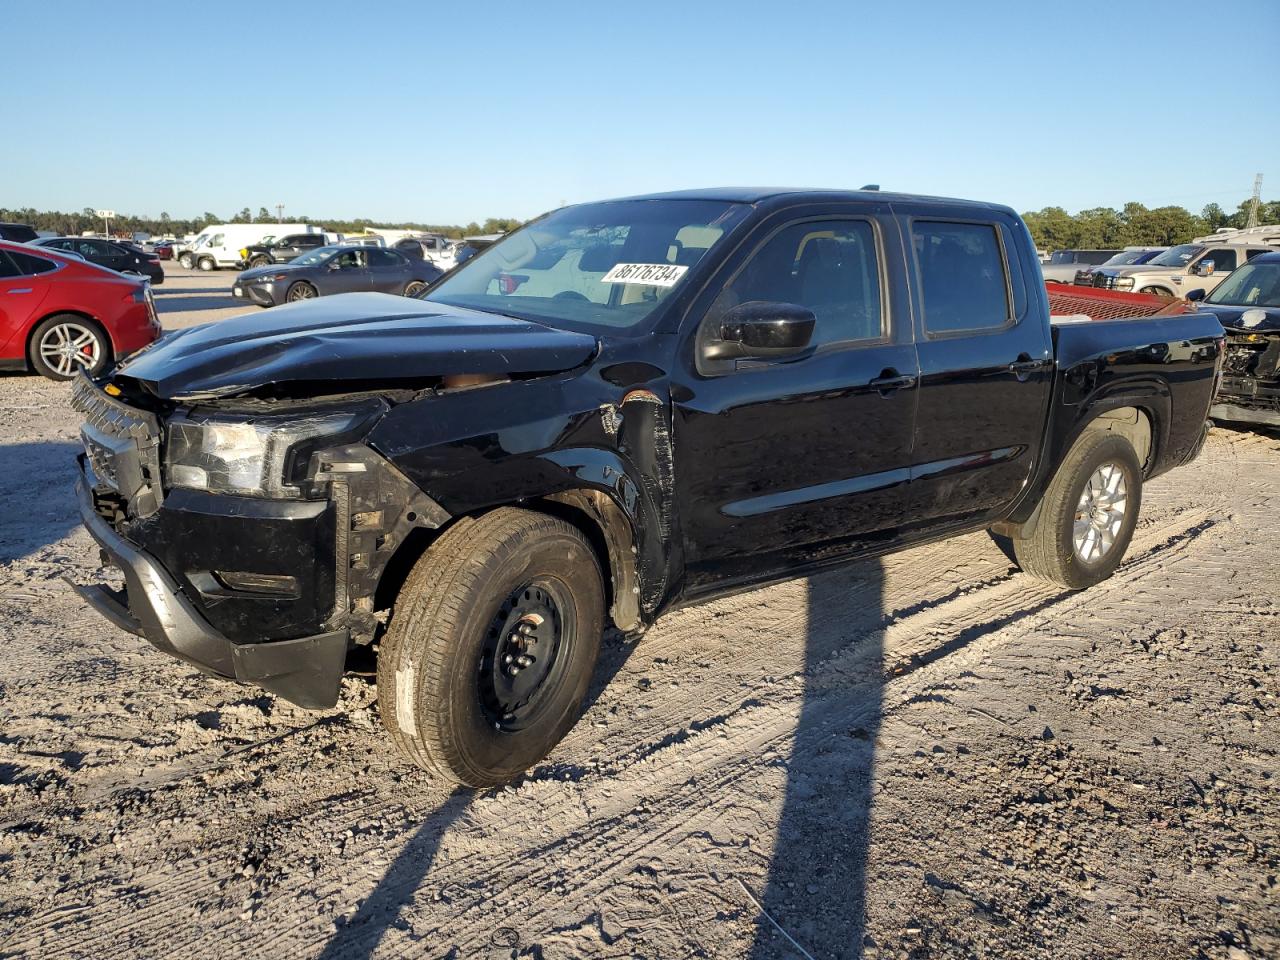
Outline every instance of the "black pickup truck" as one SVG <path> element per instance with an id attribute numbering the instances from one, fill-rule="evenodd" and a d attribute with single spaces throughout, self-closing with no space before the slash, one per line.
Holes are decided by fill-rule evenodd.
<path id="1" fill-rule="evenodd" d="M 571 206 L 540 218 L 478 255 L 417 300 L 373 293 L 336 296 L 177 331 L 73 390 L 85 420 L 78 492 L 83 521 L 125 583 L 77 588 L 110 621 L 210 673 L 257 684 L 308 708 L 335 705 L 345 665 L 375 654 L 379 705 L 388 736 L 408 759 L 477 787 L 509 781 L 543 757 L 576 721 L 606 626 L 639 633 L 672 607 L 967 531 L 992 529 L 1027 573 L 1078 590 L 1107 577 L 1121 560 L 1137 522 L 1143 481 L 1196 457 L 1219 374 L 1224 330 L 1209 314 L 1117 321 L 1051 320 L 1034 244 L 1017 214 L 1003 206 L 886 193 L 721 189 Z"/>
<path id="2" fill-rule="evenodd" d="M 239 251 L 240 257 L 236 265 L 242 268 L 252 268 L 287 263 L 304 254 L 325 246 L 329 242 L 323 233 L 304 233 L 269 238 L 258 244 L 249 245 Z"/>

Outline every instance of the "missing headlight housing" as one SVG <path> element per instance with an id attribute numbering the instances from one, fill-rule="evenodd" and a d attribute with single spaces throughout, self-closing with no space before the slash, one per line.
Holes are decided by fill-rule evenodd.
<path id="1" fill-rule="evenodd" d="M 321 446 L 357 440 L 386 408 L 381 400 L 373 400 L 354 405 L 314 408 L 284 416 L 216 412 L 209 414 L 190 411 L 173 416 L 168 423 L 164 463 L 167 486 L 242 496 L 278 499 L 300 498 L 309 455 Z"/>

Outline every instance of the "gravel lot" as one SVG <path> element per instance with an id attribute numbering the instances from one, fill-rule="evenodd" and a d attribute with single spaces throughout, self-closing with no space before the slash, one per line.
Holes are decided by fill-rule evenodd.
<path id="1" fill-rule="evenodd" d="M 98 553 L 77 523 L 70 486 L 78 425 L 65 386 L 26 376 L 0 376 L 0 958 L 371 957 L 1224 957 L 1280 957 L 1280 773 L 1277 697 L 1280 693 L 1280 439 L 1217 428 L 1198 462 L 1150 483 L 1130 557 L 1113 579 L 1083 594 L 1062 593 L 1018 574 L 982 534 L 676 612 L 634 645 L 609 638 L 588 713 L 548 761 L 516 787 L 485 794 L 459 793 L 396 761 L 384 746 L 369 680 L 348 678 L 340 710 L 310 714 L 255 689 L 212 680 L 154 652 L 85 608 L 61 579 L 95 579 Z M 156 300 L 168 328 L 219 319 L 241 310 L 228 295 L 232 273 L 199 274 L 173 267 Z"/>

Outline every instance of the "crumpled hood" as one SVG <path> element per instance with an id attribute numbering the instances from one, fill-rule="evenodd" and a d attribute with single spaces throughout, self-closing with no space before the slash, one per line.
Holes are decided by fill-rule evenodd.
<path id="1" fill-rule="evenodd" d="M 237 395 L 271 384 L 299 381 L 357 382 L 411 380 L 462 374 L 524 375 L 565 371 L 586 362 L 599 347 L 594 337 L 522 320 L 382 293 L 355 293 L 315 299 L 246 314 L 169 334 L 120 366 L 113 376 L 131 378 L 158 397 L 177 400 Z"/>
<path id="2" fill-rule="evenodd" d="M 1198 310 L 1215 314 L 1223 327 L 1240 332 L 1280 332 L 1280 308 L 1272 307 L 1252 307 L 1222 306 L 1206 303 L 1201 303 L 1196 306 Z M 1243 322 L 1243 315 L 1252 311 L 1260 311 L 1265 314 L 1265 318 L 1255 325 L 1245 326 Z"/>

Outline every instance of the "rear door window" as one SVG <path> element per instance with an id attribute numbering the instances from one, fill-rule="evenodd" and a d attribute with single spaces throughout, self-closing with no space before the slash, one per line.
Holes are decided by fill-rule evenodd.
<path id="1" fill-rule="evenodd" d="M 9 254 L 19 271 L 18 275 L 33 275 L 51 271 L 58 266 L 57 262 L 40 257 L 18 252 L 10 251 Z"/>
<path id="2" fill-rule="evenodd" d="M 911 232 L 921 290 L 925 330 L 930 335 L 946 335 L 963 331 L 996 330 L 1011 323 L 1009 285 L 1003 250 L 996 226 L 990 223 L 916 220 L 912 222 Z"/>

